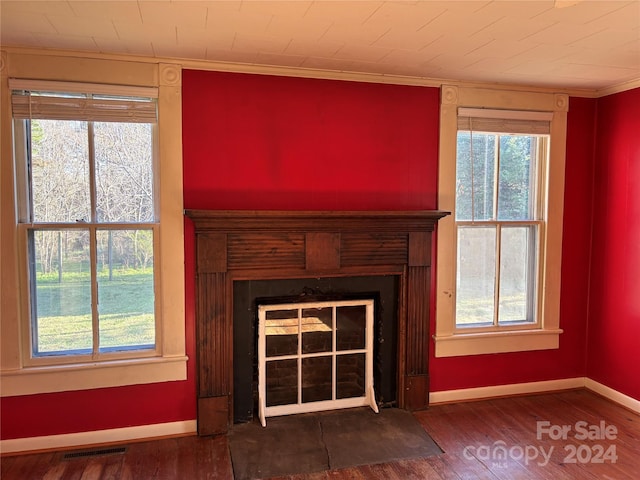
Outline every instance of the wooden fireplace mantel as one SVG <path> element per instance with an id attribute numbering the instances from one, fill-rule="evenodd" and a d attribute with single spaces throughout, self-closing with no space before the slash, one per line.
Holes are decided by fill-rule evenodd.
<path id="1" fill-rule="evenodd" d="M 196 324 L 198 373 L 198 432 L 202 435 L 226 432 L 233 418 L 233 371 L 232 358 L 233 332 L 232 305 L 233 281 L 258 279 L 336 277 L 363 275 L 396 275 L 400 276 L 398 323 L 398 407 L 413 410 L 428 407 L 428 362 L 431 261 L 431 237 L 437 221 L 450 213 L 441 211 L 250 211 L 186 210 L 185 214 L 194 222 L 196 237 L 196 293 L 197 301 Z"/>
<path id="2" fill-rule="evenodd" d="M 232 233 L 254 231 L 341 231 L 351 232 L 364 231 L 387 232 L 432 231 L 436 221 L 450 213 L 436 210 L 396 211 L 270 211 L 253 210 L 249 211 L 241 210 L 185 210 L 185 214 L 192 219 L 198 231 L 218 231 Z"/>

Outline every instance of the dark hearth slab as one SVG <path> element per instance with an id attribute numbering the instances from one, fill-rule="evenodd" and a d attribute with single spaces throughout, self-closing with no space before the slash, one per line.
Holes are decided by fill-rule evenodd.
<path id="1" fill-rule="evenodd" d="M 330 469 L 327 454 L 323 441 L 321 429 L 316 415 L 305 414 L 292 416 L 269 418 L 264 428 L 257 422 L 234 425 L 228 436 L 230 450 L 235 480 L 247 480 L 265 478 L 295 473 L 311 473 Z"/>
<path id="2" fill-rule="evenodd" d="M 381 409 L 379 415 L 367 408 L 336 411 L 329 414 L 320 414 L 323 436 L 329 457 L 330 469 L 337 469 L 360 465 L 365 465 L 390 462 L 402 459 L 426 457 L 442 453 L 441 449 L 434 442 L 410 412 L 395 408 Z"/>
<path id="3" fill-rule="evenodd" d="M 234 425 L 229 434 L 229 445 L 233 466 L 235 480 L 250 480 L 316 472 L 362 465 L 368 465 L 412 458 L 423 458 L 442 453 L 441 449 L 437 446 L 410 412 L 394 408 L 382 409 L 378 415 L 368 408 L 356 408 L 346 410 L 267 418 L 267 427 L 263 428 L 256 422 L 246 424 Z"/>

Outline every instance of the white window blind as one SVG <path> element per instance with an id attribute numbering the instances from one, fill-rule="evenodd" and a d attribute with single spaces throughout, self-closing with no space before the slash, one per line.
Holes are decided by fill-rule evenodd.
<path id="1" fill-rule="evenodd" d="M 75 84 L 68 82 L 44 82 L 10 79 L 10 87 L 13 91 L 12 98 L 13 117 L 17 119 L 28 119 L 33 118 L 53 120 L 73 120 L 105 122 L 154 123 L 157 118 L 157 88 L 136 87 L 104 86 L 84 84 Z M 52 92 L 64 92 L 64 94 L 57 94 Z"/>
<path id="2" fill-rule="evenodd" d="M 503 110 L 474 108 L 458 108 L 458 130 L 467 131 L 521 134 L 550 134 L 550 123 L 553 117 L 553 112 L 527 111 Z"/>

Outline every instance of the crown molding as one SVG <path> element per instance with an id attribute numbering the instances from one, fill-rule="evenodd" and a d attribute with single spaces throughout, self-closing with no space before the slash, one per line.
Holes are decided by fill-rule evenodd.
<path id="1" fill-rule="evenodd" d="M 619 84 L 601 89 L 596 90 L 596 98 L 602 97 L 630 90 L 637 88 L 640 88 L 640 78 L 636 79 Z"/>
<path id="2" fill-rule="evenodd" d="M 183 68 L 211 71 L 220 71 L 225 72 L 308 78 L 372 83 L 430 87 L 440 87 L 446 80 L 434 78 L 358 72 L 315 69 L 300 67 L 287 67 L 256 64 L 249 64 L 226 62 L 204 61 L 185 59 L 183 63 Z"/>
<path id="3" fill-rule="evenodd" d="M 396 75 L 373 73 L 276 66 L 260 64 L 252 64 L 181 58 L 154 57 L 120 54 L 96 53 L 98 52 L 3 46 L 2 50 L 8 54 L 35 55 L 45 55 L 71 57 L 115 60 L 146 63 L 175 65 L 185 69 L 280 76 L 372 83 L 430 87 L 440 88 L 443 84 L 461 87 L 473 87 L 519 91 L 565 94 L 571 96 L 591 98 L 596 98 L 640 87 L 640 79 L 600 89 L 549 87 L 493 82 L 471 82 L 454 79 Z"/>

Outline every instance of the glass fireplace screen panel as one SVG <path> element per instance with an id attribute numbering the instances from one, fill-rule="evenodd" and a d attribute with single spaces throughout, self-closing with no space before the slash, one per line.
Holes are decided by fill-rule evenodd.
<path id="1" fill-rule="evenodd" d="M 370 299 L 365 300 L 312 302 L 259 306 L 258 373 L 259 414 L 262 425 L 266 426 L 266 417 L 352 407 L 367 405 L 377 412 L 373 384 L 373 328 L 374 302 Z"/>

